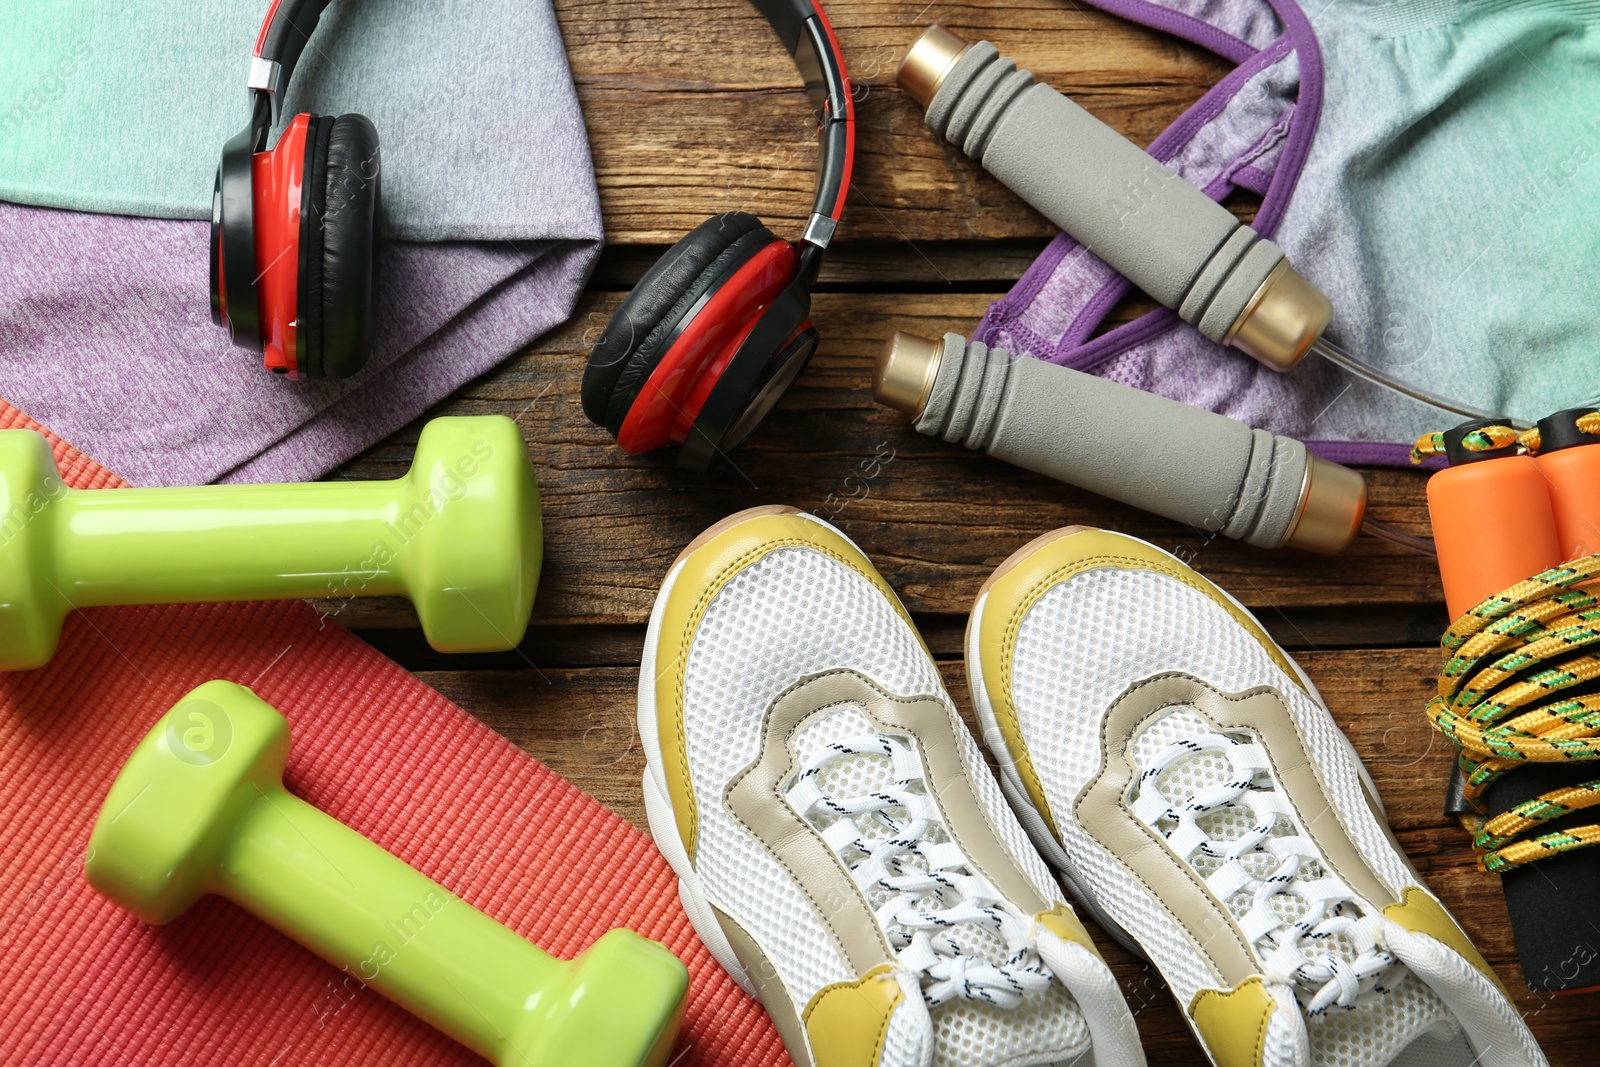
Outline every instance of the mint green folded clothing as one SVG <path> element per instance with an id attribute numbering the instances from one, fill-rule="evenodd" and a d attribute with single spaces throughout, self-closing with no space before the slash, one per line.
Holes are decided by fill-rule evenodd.
<path id="1" fill-rule="evenodd" d="M 385 234 L 400 239 L 494 241 L 594 238 L 597 201 L 587 141 L 557 23 L 548 0 L 340 0 L 329 9 L 305 51 L 285 100 L 284 124 L 297 112 L 366 114 L 377 125 L 383 148 Z M 20 204 L 157 218 L 202 219 L 210 215 L 213 178 L 224 141 L 244 126 L 248 115 L 246 83 L 253 46 L 269 0 L 50 0 L 0 4 L 0 198 Z"/>
<path id="2" fill-rule="evenodd" d="M 1315 251 L 1312 277 L 1335 302 L 1334 334 L 1401 376 L 1471 405 L 1533 421 L 1556 410 L 1600 402 L 1600 277 L 1594 268 L 1600 253 L 1600 3 L 1590 0 L 1405 0 L 1380 4 L 1341 0 L 1313 17 L 1326 61 L 1325 103 L 1315 149 L 1279 233 L 1284 239 Z M 1389 425 L 1421 432 L 1461 421 L 1388 395 L 1359 415 L 1330 397 L 1313 435 L 1379 436 Z"/>
<path id="3" fill-rule="evenodd" d="M 1092 5 L 1190 39 L 1238 65 L 1150 146 L 1150 153 L 1219 201 L 1242 189 L 1263 197 L 1253 226 L 1282 246 L 1297 270 L 1333 300 L 1329 338 L 1391 375 L 1463 404 L 1532 422 L 1555 411 L 1600 403 L 1600 0 L 1089 0 Z M 1130 286 L 1103 261 L 1060 234 L 1006 297 L 993 306 L 975 336 L 987 343 L 1155 391 L 1280 434 L 1312 440 L 1325 455 L 1344 462 L 1408 462 L 1410 441 L 1462 419 L 1352 376 L 1315 357 L 1280 375 L 1206 339 L 1165 308 L 1107 330 L 1108 318 Z"/>

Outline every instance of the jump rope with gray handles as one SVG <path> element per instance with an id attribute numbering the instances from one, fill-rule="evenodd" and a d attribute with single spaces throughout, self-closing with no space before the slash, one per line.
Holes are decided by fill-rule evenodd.
<path id="1" fill-rule="evenodd" d="M 1238 348 L 1273 370 L 1286 372 L 1312 351 L 1368 380 L 1424 403 L 1467 417 L 1490 416 L 1395 379 L 1347 355 L 1323 335 L 1334 313 L 1329 299 L 1292 268 L 1282 249 L 1119 134 L 983 42 L 970 45 L 936 25 L 914 42 L 897 73 L 900 85 L 926 109 L 927 123 L 1135 285 L 1216 343 Z M 915 427 L 1194 526 L 1263 546 L 1339 552 L 1362 530 L 1424 553 L 1430 543 L 1365 519 L 1365 483 L 1357 473 L 1309 454 L 1302 442 L 1247 429 L 1233 420 L 1038 360 L 1015 360 L 950 334 L 943 343 L 898 334 L 888 343 L 875 371 L 877 399 L 915 416 Z M 1117 211 L 1118 193 L 1131 185 L 1149 193 L 1137 214 Z"/>
<path id="2" fill-rule="evenodd" d="M 901 83 L 927 110 L 928 123 L 1133 282 L 1216 342 L 1238 347 L 1273 369 L 1286 370 L 1315 350 L 1367 378 L 1471 421 L 1419 441 L 1413 457 L 1443 454 L 1450 464 L 1428 482 L 1429 511 L 1451 623 L 1441 642 L 1449 654 L 1427 715 L 1458 752 L 1446 810 L 1469 824 L 1481 869 L 1500 874 L 1521 965 L 1530 986 L 1557 992 L 1600 988 L 1600 955 L 1572 943 L 1572 917 L 1600 909 L 1600 656 L 1600 493 L 1600 412 L 1588 408 L 1554 413 L 1533 428 L 1444 401 L 1357 364 L 1321 337 L 1333 314 L 1330 302 L 1291 268 L 1283 254 L 1186 181 L 1149 180 L 1156 161 L 981 42 L 970 46 L 936 26 L 916 42 L 898 74 Z M 1184 521 L 1258 544 L 1338 551 L 1361 529 L 1366 487 L 1357 473 L 1308 455 L 1304 446 L 1170 401 L 1033 359 L 1012 359 L 951 334 L 941 343 L 898 334 L 887 347 L 874 374 L 877 399 L 916 416 L 915 427 Z M 1108 207 L 1128 182 L 1154 193 L 1131 218 Z"/>
<path id="3" fill-rule="evenodd" d="M 899 72 L 900 83 L 927 109 L 927 122 L 1138 286 L 1213 340 L 1240 349 L 1277 371 L 1286 371 L 1311 351 L 1414 399 L 1469 417 L 1486 415 L 1389 377 L 1345 354 L 1322 335 L 1332 316 L 1331 302 L 1291 268 L 1283 252 L 1200 191 L 1172 173 L 1142 150 L 997 53 L 987 41 L 970 46 L 936 26 L 915 42 Z M 874 391 L 879 401 L 913 415 L 918 431 L 963 443 L 1019 465 L 1196 527 L 1266 547 L 1288 546 L 1328 553 L 1341 551 L 1362 529 L 1426 553 L 1429 544 L 1365 519 L 1365 484 L 1359 474 L 1310 454 L 1302 443 L 1087 374 L 967 343 L 956 334 L 937 341 L 896 334 L 875 367 Z M 703 379 L 747 358 L 744 351 L 707 353 L 699 321 L 743 256 L 718 257 L 739 234 L 713 219 L 668 252 L 620 307 L 591 356 L 584 384 L 584 409 L 632 454 L 684 441 L 683 464 L 701 468 L 742 441 L 762 420 L 815 347 L 814 340 L 778 372 L 756 372 L 735 432 L 702 437 L 697 397 L 709 393 Z M 1107 206 L 1130 178 L 1155 193 L 1136 218 L 1126 220 Z M 654 425 L 672 423 L 669 433 L 638 434 L 641 407 L 657 411 Z M 825 232 L 830 236 L 844 192 L 842 182 Z M 812 250 L 810 280 L 820 262 L 820 247 Z M 825 143 L 823 173 L 831 166 Z"/>

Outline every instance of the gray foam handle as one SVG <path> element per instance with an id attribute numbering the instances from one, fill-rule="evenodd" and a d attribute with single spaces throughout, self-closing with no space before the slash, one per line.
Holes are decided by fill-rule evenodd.
<path id="1" fill-rule="evenodd" d="M 985 41 L 971 45 L 948 74 L 927 108 L 926 124 L 968 154 L 1067 233 L 1155 299 L 1220 344 L 1284 253 L 1180 176 L 1058 92 L 1037 81 Z"/>
<path id="2" fill-rule="evenodd" d="M 979 450 L 1017 465 L 1209 532 L 1271 548 L 1283 545 L 1299 512 L 1309 453 L 1302 444 L 1163 397 L 1032 358 L 1020 358 L 947 333 L 938 371 L 916 430 Z"/>

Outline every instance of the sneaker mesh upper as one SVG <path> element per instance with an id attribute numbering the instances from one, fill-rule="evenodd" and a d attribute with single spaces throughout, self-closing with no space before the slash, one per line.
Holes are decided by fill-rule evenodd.
<path id="1" fill-rule="evenodd" d="M 723 587 L 704 614 L 687 655 L 684 680 L 684 733 L 699 819 L 695 867 L 713 902 L 734 916 L 766 951 L 791 994 L 803 1005 L 822 986 L 852 978 L 815 908 L 767 851 L 726 813 L 721 793 L 733 776 L 758 758 L 761 713 L 785 688 L 806 675 L 838 666 L 853 666 L 894 692 L 916 696 L 941 692 L 940 681 L 916 638 L 875 587 L 839 562 L 810 549 L 784 548 L 773 551 L 740 572 Z M 674 670 L 675 664 L 657 664 L 657 671 Z"/>
<path id="2" fill-rule="evenodd" d="M 1186 673 L 1229 693 L 1269 684 L 1281 693 L 1340 819 L 1378 874 L 1395 891 L 1416 881 L 1365 804 L 1354 763 L 1331 718 L 1286 675 L 1248 631 L 1210 597 L 1183 583 L 1152 571 L 1108 567 L 1080 573 L 1046 591 L 1031 607 L 1019 628 L 1013 658 L 1012 695 L 1023 736 L 1067 851 L 1086 890 L 1111 908 L 1117 920 L 1141 943 L 1183 1004 L 1212 981 L 1204 961 L 1191 949 L 1184 932 L 1123 866 L 1077 826 L 1071 816 L 1075 801 L 1101 767 L 1101 722 L 1106 711 L 1131 685 L 1162 673 Z"/>
<path id="3" fill-rule="evenodd" d="M 1331 1012 L 1310 1022 L 1309 1031 L 1314 1067 L 1366 1067 L 1371 1064 L 1391 1065 L 1402 1050 L 1415 1044 L 1418 1053 L 1436 1050 L 1459 1055 L 1465 1047 L 1460 1041 L 1461 1031 L 1435 993 L 1407 971 L 1381 1001 L 1364 1002 L 1351 1011 Z M 1469 1049 L 1466 1058 L 1446 1061 L 1460 1064 L 1472 1061 Z"/>
<path id="4" fill-rule="evenodd" d="M 1424 1032 L 1438 1028 L 1445 1035 L 1460 1031 L 1446 1007 L 1433 991 L 1396 963 L 1379 981 L 1375 989 L 1347 1009 L 1335 1008 L 1308 1020 L 1313 1067 L 1368 1067 L 1386 1064 Z M 1207 751 L 1186 755 L 1140 786 L 1156 789 L 1168 803 L 1178 807 L 1205 788 L 1230 779 L 1234 773 L 1230 762 L 1221 752 Z M 1160 752 L 1177 742 L 1216 730 L 1190 708 L 1177 707 L 1154 718 L 1134 736 L 1129 751 L 1134 767 L 1143 772 Z M 1195 821 L 1213 843 L 1221 846 L 1242 838 L 1255 823 L 1245 805 L 1229 804 L 1203 814 Z M 1264 879 L 1272 875 L 1278 860 L 1261 850 L 1243 857 L 1241 862 L 1253 877 Z M 1202 879 L 1209 877 L 1223 865 L 1220 857 L 1207 848 L 1190 856 L 1190 865 Z M 1280 921 L 1291 922 L 1302 915 L 1302 903 L 1287 893 L 1272 898 Z M 1356 954 L 1355 946 L 1341 934 L 1320 946 L 1350 961 Z M 1224 903 L 1236 919 L 1242 919 L 1253 903 L 1250 893 L 1238 892 Z M 1274 826 L 1274 837 L 1303 834 L 1303 828 L 1281 817 Z M 1314 862 L 1299 873 L 1311 880 L 1325 874 Z M 1177 823 L 1165 818 L 1152 828 L 1168 835 Z M 1258 775 L 1256 789 L 1273 789 L 1276 783 Z"/>
<path id="5" fill-rule="evenodd" d="M 833 668 L 855 669 L 897 696 L 934 696 L 948 704 L 938 673 L 915 634 L 876 587 L 852 569 L 821 552 L 800 546 L 773 550 L 734 576 L 711 602 L 696 631 L 684 667 L 685 740 L 700 823 L 694 865 L 711 901 L 734 917 L 764 949 L 793 999 L 803 1006 L 818 988 L 851 977 L 814 907 L 756 839 L 734 821 L 721 798 L 729 781 L 758 757 L 762 713 L 781 692 L 803 677 Z M 1080 1009 L 1058 981 L 1045 994 L 1031 996 L 1016 1010 L 957 1000 L 932 1009 L 937 1064 L 964 1067 L 1001 1062 L 1020 1066 L 1073 1058 L 1089 1040 Z M 956 736 L 980 801 L 1005 846 L 1045 900 L 1061 899 L 1053 879 L 1011 812 L 969 733 L 958 728 Z M 877 731 L 859 707 L 843 706 L 804 722 L 788 744 L 802 763 L 816 747 L 853 734 Z M 863 755 L 831 765 L 824 774 L 825 788 L 847 794 L 862 790 L 889 766 L 887 758 Z M 914 1052 L 920 1039 L 904 1012 L 896 1012 L 886 1037 L 885 1064 Z M 964 932 L 963 948 L 988 954 L 1004 943 Z M 676 664 L 657 664 L 658 671 L 672 671 Z"/>

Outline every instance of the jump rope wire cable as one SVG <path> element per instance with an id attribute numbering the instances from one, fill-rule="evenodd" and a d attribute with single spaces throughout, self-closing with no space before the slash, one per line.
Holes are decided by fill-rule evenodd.
<path id="1" fill-rule="evenodd" d="M 1399 546 L 1417 554 L 1433 558 L 1437 555 L 1433 539 L 1412 534 L 1392 525 L 1370 518 L 1365 518 L 1362 523 L 1361 530 L 1370 536 Z"/>
<path id="2" fill-rule="evenodd" d="M 1325 336 L 1321 336 L 1312 344 L 1311 351 L 1359 378 L 1440 410 L 1471 419 L 1499 419 L 1497 427 L 1515 436 L 1520 432 L 1538 434 L 1527 423 L 1468 405 L 1455 402 L 1394 377 L 1345 351 Z M 1432 539 L 1414 535 L 1388 524 L 1370 518 L 1363 521 L 1362 532 L 1421 555 L 1432 557 L 1437 555 Z M 1442 434 L 1431 434 L 1424 437 L 1413 450 L 1412 460 L 1415 464 L 1435 452 L 1417 454 L 1423 442 L 1437 437 L 1439 453 L 1443 451 Z"/>
<path id="3" fill-rule="evenodd" d="M 1345 351 L 1323 335 L 1313 342 L 1311 351 L 1362 379 L 1438 409 L 1470 419 L 1493 419 L 1503 421 L 1519 430 L 1527 430 L 1528 424 L 1499 414 L 1449 400 L 1400 379 L 1395 378 Z"/>

